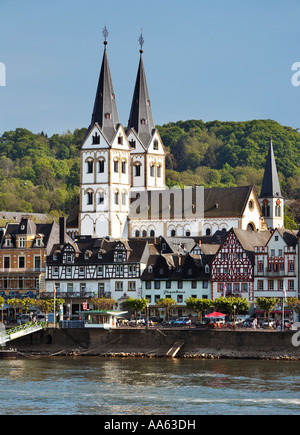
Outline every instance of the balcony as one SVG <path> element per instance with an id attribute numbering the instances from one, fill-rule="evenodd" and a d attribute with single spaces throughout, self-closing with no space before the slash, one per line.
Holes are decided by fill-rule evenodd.
<path id="1" fill-rule="evenodd" d="M 32 273 L 38 274 L 36 273 L 43 273 L 45 272 L 45 268 L 39 267 L 37 268 L 0 268 L 0 274 L 6 274 L 4 275 L 13 274 L 23 275 L 27 274 Z"/>
<path id="2" fill-rule="evenodd" d="M 57 291 L 56 294 L 56 298 L 63 298 L 61 299 L 70 298 L 83 298 L 98 297 L 98 292 L 93 291 L 71 292 L 63 292 Z M 53 291 L 51 292 L 40 292 L 41 298 L 49 298 L 53 299 L 54 295 Z M 109 297 L 106 294 L 102 297 Z"/>

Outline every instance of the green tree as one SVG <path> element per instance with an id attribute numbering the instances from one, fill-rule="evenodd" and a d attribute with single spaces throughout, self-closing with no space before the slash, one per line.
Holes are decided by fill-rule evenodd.
<path id="1" fill-rule="evenodd" d="M 111 298 L 99 297 L 101 298 L 91 298 L 91 301 L 98 311 L 99 310 L 112 310 L 115 304 L 117 304 L 117 301 Z"/>
<path id="2" fill-rule="evenodd" d="M 137 313 L 140 311 L 144 311 L 146 308 L 148 304 L 148 300 L 145 298 L 140 298 L 134 299 L 130 297 L 125 303 L 128 307 L 130 309 L 133 311 L 134 311 L 135 321 L 136 319 L 136 326 L 137 324 Z"/>
<path id="3" fill-rule="evenodd" d="M 235 310 L 236 314 L 243 313 L 248 313 L 250 306 L 249 302 L 245 298 L 227 297 L 221 297 L 219 298 L 218 298 L 213 301 L 213 305 L 216 309 L 223 310 L 231 314 L 232 315 L 234 311 L 234 305 L 236 308 Z"/>
<path id="4" fill-rule="evenodd" d="M 165 309 L 167 316 L 168 323 L 170 320 L 170 311 L 176 307 L 177 305 L 177 304 L 173 298 L 162 298 L 157 301 L 157 306 L 162 308 Z"/>
<path id="5" fill-rule="evenodd" d="M 3 308 L 5 301 L 3 297 L 0 296 L 0 308 L 2 308 Z M 2 314 L 1 319 L 2 323 L 3 321 L 3 309 L 1 311 Z"/>
<path id="6" fill-rule="evenodd" d="M 17 309 L 23 308 L 22 307 L 22 300 L 17 298 L 7 299 L 7 304 L 13 308 L 14 310 L 14 319 L 16 322 L 16 313 Z"/>
<path id="7" fill-rule="evenodd" d="M 187 308 L 188 308 L 196 312 L 198 316 L 198 320 L 199 318 L 201 323 L 202 321 L 202 316 L 203 312 L 207 310 L 212 306 L 213 302 L 212 300 L 200 298 L 201 299 L 191 297 L 185 300 L 185 301 Z"/>
<path id="8" fill-rule="evenodd" d="M 54 300 L 52 299 L 39 299 L 41 300 L 36 300 L 36 305 L 39 310 L 43 313 L 45 314 L 45 323 L 47 327 L 48 321 L 48 314 L 54 311 Z"/>
<path id="9" fill-rule="evenodd" d="M 269 328 L 270 320 L 270 313 L 275 307 L 279 302 L 281 300 L 278 298 L 274 298 L 258 297 L 255 302 L 256 302 L 256 305 L 266 313 L 267 313 L 268 325 Z"/>
<path id="10" fill-rule="evenodd" d="M 21 301 L 21 307 L 24 312 L 27 313 L 30 308 L 36 306 L 36 300 L 31 298 L 23 298 Z"/>

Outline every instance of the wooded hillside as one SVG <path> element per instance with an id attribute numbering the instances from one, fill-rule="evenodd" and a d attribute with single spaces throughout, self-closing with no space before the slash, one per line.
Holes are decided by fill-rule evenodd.
<path id="1" fill-rule="evenodd" d="M 256 120 L 244 122 L 225 122 L 215 121 L 205 123 L 199 119 L 166 124 L 158 127 L 167 152 L 166 164 L 167 170 L 167 185 L 170 187 L 176 184 L 183 186 L 197 184 L 207 187 L 222 186 L 240 186 L 252 184 L 260 191 L 270 138 L 272 137 L 275 156 L 283 194 L 289 199 L 300 199 L 300 133 L 292 128 L 283 126 L 273 120 Z M 56 134 L 49 138 L 43 133 L 35 134 L 25 129 L 18 128 L 14 131 L 4 132 L 0 138 L 0 210 L 10 211 L 47 213 L 53 216 L 68 215 L 78 197 L 80 169 L 79 148 L 86 132 L 85 128 L 80 129 L 60 135 Z M 296 211 L 291 210 L 291 217 L 300 220 Z"/>

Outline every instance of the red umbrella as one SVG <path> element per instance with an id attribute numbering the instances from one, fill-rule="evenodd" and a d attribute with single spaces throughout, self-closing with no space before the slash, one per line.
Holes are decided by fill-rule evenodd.
<path id="1" fill-rule="evenodd" d="M 205 315 L 205 318 L 212 318 L 225 317 L 226 315 L 222 313 L 216 312 L 212 312 L 214 313 L 211 313 L 207 315 Z"/>

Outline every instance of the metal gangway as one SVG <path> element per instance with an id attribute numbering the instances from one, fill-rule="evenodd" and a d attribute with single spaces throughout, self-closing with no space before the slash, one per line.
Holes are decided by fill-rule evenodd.
<path id="1" fill-rule="evenodd" d="M 8 342 L 16 339 L 33 333 L 43 329 L 45 324 L 45 322 L 40 322 L 36 323 L 30 322 L 29 323 L 9 329 L 2 331 L 0 331 L 0 346 L 3 345 Z"/>

